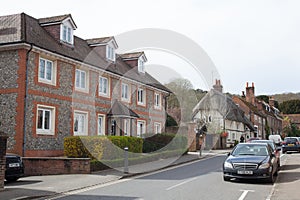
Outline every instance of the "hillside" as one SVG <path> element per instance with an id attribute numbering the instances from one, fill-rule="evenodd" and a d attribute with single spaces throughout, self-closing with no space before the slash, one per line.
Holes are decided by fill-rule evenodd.
<path id="1" fill-rule="evenodd" d="M 272 95 L 275 100 L 279 102 L 277 103 L 282 103 L 282 102 L 295 99 L 299 99 L 300 101 L 300 93 L 285 93 L 281 94 L 278 94 Z"/>

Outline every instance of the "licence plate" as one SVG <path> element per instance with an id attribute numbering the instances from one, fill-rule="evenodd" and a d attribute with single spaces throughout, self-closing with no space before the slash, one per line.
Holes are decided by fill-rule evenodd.
<path id="1" fill-rule="evenodd" d="M 10 163 L 9 166 L 9 167 L 13 168 L 11 167 L 19 167 L 21 165 L 18 163 Z"/>
<path id="2" fill-rule="evenodd" d="M 253 173 L 253 171 L 237 171 L 237 174 L 248 175 L 252 175 Z"/>
<path id="3" fill-rule="evenodd" d="M 288 146 L 294 146 L 294 144 L 288 144 Z"/>

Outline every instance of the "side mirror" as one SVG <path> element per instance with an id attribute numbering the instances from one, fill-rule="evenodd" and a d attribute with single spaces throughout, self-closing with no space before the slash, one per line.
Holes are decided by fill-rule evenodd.
<path id="1" fill-rule="evenodd" d="M 228 151 L 227 156 L 230 156 L 232 154 L 229 152 Z"/>

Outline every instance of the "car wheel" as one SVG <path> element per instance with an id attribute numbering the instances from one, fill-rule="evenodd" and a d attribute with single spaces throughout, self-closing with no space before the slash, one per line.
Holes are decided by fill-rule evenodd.
<path id="1" fill-rule="evenodd" d="M 14 182 L 18 180 L 20 178 L 16 177 L 10 177 L 5 179 L 9 182 Z"/>
<path id="2" fill-rule="evenodd" d="M 230 178 L 225 176 L 223 176 L 223 180 L 226 181 L 230 181 Z"/>

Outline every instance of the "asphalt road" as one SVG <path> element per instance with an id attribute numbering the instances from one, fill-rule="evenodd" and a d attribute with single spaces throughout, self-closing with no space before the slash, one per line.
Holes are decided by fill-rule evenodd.
<path id="1" fill-rule="evenodd" d="M 222 174 L 222 164 L 226 157 L 225 155 L 224 155 L 214 157 L 175 167 L 165 170 L 142 176 L 125 179 L 116 182 L 75 191 L 69 193 L 65 196 L 57 197 L 54 199 L 67 200 L 79 199 L 82 200 L 87 199 L 91 200 L 95 199 L 108 200 L 127 200 L 142 199 L 157 200 L 159 199 L 166 200 L 170 199 L 175 200 L 187 199 L 220 200 L 267 200 L 274 185 L 262 182 L 252 181 L 242 181 L 224 182 Z"/>

